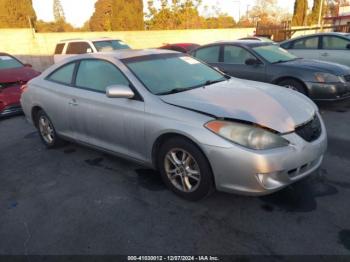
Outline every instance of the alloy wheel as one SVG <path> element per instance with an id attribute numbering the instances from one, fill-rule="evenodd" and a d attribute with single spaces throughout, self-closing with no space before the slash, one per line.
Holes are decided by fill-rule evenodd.
<path id="1" fill-rule="evenodd" d="M 199 186 L 201 179 L 201 175 L 199 167 L 196 161 L 192 155 L 186 151 L 182 149 L 171 149 L 166 155 L 164 161 L 164 165 L 167 176 L 169 180 L 172 184 L 175 187 L 179 190 L 186 193 L 194 192 Z"/>
<path id="2" fill-rule="evenodd" d="M 54 129 L 51 122 L 50 121 L 46 116 L 42 115 L 39 119 L 39 127 L 40 133 L 42 137 L 46 143 L 51 144 L 53 143 L 55 138 L 55 134 Z"/>

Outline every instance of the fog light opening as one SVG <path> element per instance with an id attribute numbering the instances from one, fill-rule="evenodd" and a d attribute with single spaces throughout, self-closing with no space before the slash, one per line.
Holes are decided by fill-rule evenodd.
<path id="1" fill-rule="evenodd" d="M 283 186 L 284 186 L 283 182 L 278 179 L 278 176 L 279 172 L 274 172 L 274 173 L 256 174 L 256 177 L 261 186 L 265 189 L 271 190 L 279 188 Z"/>

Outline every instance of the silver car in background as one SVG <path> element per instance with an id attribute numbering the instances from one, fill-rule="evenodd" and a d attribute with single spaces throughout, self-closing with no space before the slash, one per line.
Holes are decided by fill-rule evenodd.
<path id="1" fill-rule="evenodd" d="M 338 63 L 343 65 L 350 66 L 350 33 L 344 33 L 332 32 L 330 33 L 320 33 L 303 36 L 291 39 L 280 43 L 281 47 L 288 50 L 291 53 L 297 56 L 302 58 L 319 60 L 329 62 Z"/>
<path id="2" fill-rule="evenodd" d="M 256 196 L 269 194 L 281 189 L 307 176 L 320 166 L 327 146 L 326 130 L 316 105 L 304 95 L 284 88 L 262 83 L 232 78 L 185 54 L 164 50 L 127 50 L 111 53 L 80 55 L 53 66 L 29 83 L 22 96 L 21 102 L 27 119 L 37 127 L 43 142 L 49 148 L 57 146 L 64 140 L 71 140 L 100 150 L 136 161 L 159 170 L 166 185 L 177 194 L 189 200 L 197 200 L 206 196 L 215 189 L 222 191 Z"/>

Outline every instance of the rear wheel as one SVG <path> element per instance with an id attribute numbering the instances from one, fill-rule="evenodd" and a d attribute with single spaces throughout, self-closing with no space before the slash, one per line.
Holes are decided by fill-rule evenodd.
<path id="1" fill-rule="evenodd" d="M 296 80 L 292 79 L 286 79 L 279 82 L 278 81 L 278 85 L 282 86 L 287 88 L 301 93 L 307 96 L 307 93 L 305 88 L 303 84 L 300 82 Z"/>
<path id="2" fill-rule="evenodd" d="M 210 166 L 206 158 L 196 145 L 185 139 L 180 137 L 174 138 L 167 141 L 161 146 L 158 157 L 159 168 L 164 182 L 170 189 L 178 195 L 188 200 L 193 200 L 191 201 L 199 200 L 207 196 L 213 191 L 214 187 L 213 177 Z"/>
<path id="3" fill-rule="evenodd" d="M 40 137 L 42 141 L 47 148 L 54 148 L 63 145 L 63 140 L 60 139 L 57 134 L 51 120 L 50 119 L 45 112 L 41 110 L 37 114 L 37 118 L 36 116 L 37 122 L 37 126 Z"/>

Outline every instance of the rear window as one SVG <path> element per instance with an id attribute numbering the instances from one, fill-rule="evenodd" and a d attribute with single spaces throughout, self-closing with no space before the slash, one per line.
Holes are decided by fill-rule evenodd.
<path id="1" fill-rule="evenodd" d="M 93 42 L 93 43 L 95 47 L 98 52 L 105 52 L 117 50 L 124 49 L 130 49 L 130 48 L 127 44 L 122 41 L 118 40 L 106 40 L 102 41 L 97 41 Z"/>
<path id="2" fill-rule="evenodd" d="M 72 82 L 73 75 L 75 67 L 75 63 L 71 63 L 61 67 L 52 73 L 47 78 L 47 80 L 51 80 L 51 81 L 68 85 L 70 85 Z"/>
<path id="3" fill-rule="evenodd" d="M 195 57 L 199 58 L 199 59 L 208 63 L 218 63 L 219 61 L 220 46 L 209 46 L 211 47 L 207 47 L 197 50 L 195 53 Z"/>
<path id="4" fill-rule="evenodd" d="M 91 49 L 90 45 L 88 43 L 84 42 L 71 42 L 73 43 L 69 43 L 66 53 L 67 54 L 83 54 L 88 53 L 88 49 Z"/>
<path id="5" fill-rule="evenodd" d="M 65 44 L 63 43 L 59 44 L 57 44 L 55 50 L 55 54 L 62 54 L 63 49 Z"/>
<path id="6" fill-rule="evenodd" d="M 4 55 L 0 55 L 0 69 L 7 69 L 18 68 L 23 67 L 23 64 L 14 58 L 10 56 Z"/>

